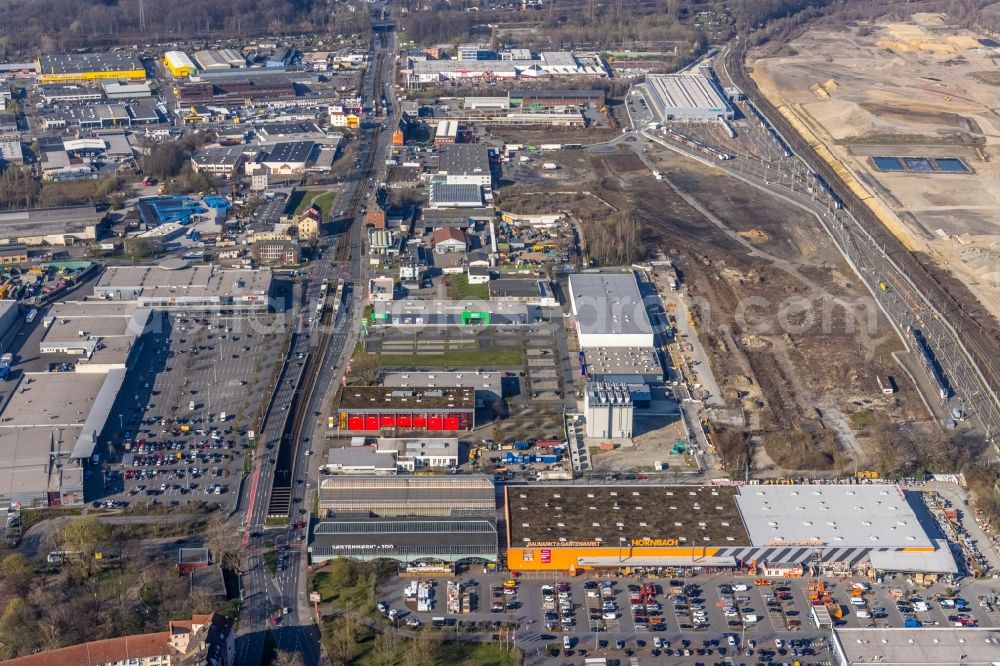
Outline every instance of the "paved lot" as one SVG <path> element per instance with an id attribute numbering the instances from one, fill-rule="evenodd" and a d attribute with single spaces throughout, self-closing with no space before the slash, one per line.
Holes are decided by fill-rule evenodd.
<path id="1" fill-rule="evenodd" d="M 208 500 L 227 506 L 243 470 L 243 453 L 247 445 L 247 431 L 265 397 L 278 355 L 273 352 L 282 346 L 283 331 L 271 331 L 260 323 L 237 317 L 197 318 L 164 314 L 154 316 L 154 330 L 142 338 L 142 348 L 119 397 L 117 421 L 112 437 L 111 467 L 106 476 L 102 501 L 180 503 Z"/>
<path id="2" fill-rule="evenodd" d="M 742 647 L 735 662 L 760 660 L 762 648 L 776 653 L 772 659 L 785 662 L 797 657 L 804 663 L 830 661 L 825 649 L 826 632 L 818 630 L 810 620 L 809 579 L 772 580 L 773 585 L 756 586 L 751 578 L 726 575 L 645 579 L 618 577 L 540 575 L 519 578 L 513 593 L 504 591 L 506 576 L 474 569 L 456 577 L 436 577 L 435 604 L 430 612 L 417 612 L 405 607 L 402 590 L 410 578 L 393 578 L 379 590 L 379 600 L 400 611 L 400 622 L 414 617 L 424 624 L 432 623 L 434 618 L 444 618 L 457 631 L 468 631 L 470 622 L 481 624 L 472 631 L 482 631 L 487 641 L 497 629 L 490 623 L 516 624 L 518 645 L 525 649 L 530 664 L 549 660 L 547 648 L 569 636 L 578 658 L 582 648 L 588 656 L 624 657 L 628 649 L 648 663 L 688 663 L 696 657 L 725 657 L 718 648 L 732 656 L 729 635 Z M 850 588 L 861 579 L 817 579 L 832 587 L 833 600 L 844 610 L 843 627 L 902 627 L 905 616 L 897 606 L 897 597 L 911 598 L 912 616 L 926 626 L 952 626 L 956 615 L 975 619 L 980 626 L 1000 626 L 1000 616 L 993 605 L 981 607 L 978 596 L 993 593 L 985 582 L 972 582 L 957 591 L 968 604 L 966 613 L 943 607 L 937 597 L 945 592 L 944 585 L 918 591 L 901 579 L 891 579 L 864 592 L 864 611 L 879 618 L 861 618 L 850 601 Z M 472 585 L 477 601 L 472 612 L 460 615 L 446 611 L 446 581 L 456 578 Z M 645 581 L 656 585 L 655 601 L 634 614 L 631 600 Z M 774 639 L 809 641 L 804 654 L 777 651 Z M 653 659 L 654 638 L 670 643 L 673 654 L 661 649 Z M 927 611 L 914 610 L 918 599 L 927 602 Z M 692 655 L 683 655 L 683 640 L 689 641 Z M 756 647 L 753 656 L 744 653 L 751 640 Z M 553 586 L 546 615 L 546 586 Z M 707 640 L 712 653 L 697 654 Z M 759 619 L 745 624 L 741 618 L 754 614 Z M 565 583 L 565 607 L 558 587 Z M 616 641 L 624 641 L 622 649 L 615 649 Z M 567 663 L 562 655 L 554 663 Z"/>

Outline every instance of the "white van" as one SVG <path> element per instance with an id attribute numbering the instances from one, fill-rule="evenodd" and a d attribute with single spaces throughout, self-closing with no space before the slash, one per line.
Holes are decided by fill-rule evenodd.
<path id="1" fill-rule="evenodd" d="M 570 636 L 564 636 L 563 639 L 563 645 L 564 649 L 568 650 L 572 648 L 572 640 Z"/>

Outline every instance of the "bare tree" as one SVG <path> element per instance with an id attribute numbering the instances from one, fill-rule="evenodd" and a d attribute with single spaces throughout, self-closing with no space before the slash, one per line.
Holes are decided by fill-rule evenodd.
<path id="1" fill-rule="evenodd" d="M 305 666 L 304 659 L 300 653 L 280 650 L 278 650 L 271 662 L 271 666 Z"/>

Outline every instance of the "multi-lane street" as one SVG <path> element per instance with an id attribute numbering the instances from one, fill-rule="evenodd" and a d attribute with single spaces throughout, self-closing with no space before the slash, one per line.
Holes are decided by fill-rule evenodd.
<path id="1" fill-rule="evenodd" d="M 396 46 L 395 34 L 390 31 L 373 34 L 371 61 L 363 82 L 362 103 L 373 110 L 363 123 L 358 141 L 358 167 L 348 178 L 338 200 L 344 202 L 328 221 L 335 232 L 321 241 L 322 256 L 303 275 L 304 296 L 293 304 L 288 317 L 296 330 L 259 437 L 256 462 L 239 498 L 244 531 L 243 596 L 237 652 L 238 664 L 259 664 L 267 630 L 272 630 L 278 649 L 300 653 L 306 664 L 322 663 L 319 636 L 310 614 L 305 582 L 307 530 L 314 479 L 310 479 L 311 437 L 316 416 L 343 371 L 343 360 L 353 347 L 356 317 L 363 292 L 362 231 L 361 216 L 377 197 L 377 184 L 383 181 L 384 159 L 392 134 L 381 129 L 393 126 L 396 103 L 389 103 L 390 115 L 382 118 L 374 109 L 383 93 L 392 102 L 392 59 Z M 267 530 L 264 522 L 280 506 L 289 512 L 288 528 Z M 279 555 L 278 569 L 273 577 L 262 555 L 274 543 Z M 316 307 L 324 280 L 330 285 L 326 306 L 318 317 Z M 343 303 L 333 308 L 337 280 L 344 280 Z"/>

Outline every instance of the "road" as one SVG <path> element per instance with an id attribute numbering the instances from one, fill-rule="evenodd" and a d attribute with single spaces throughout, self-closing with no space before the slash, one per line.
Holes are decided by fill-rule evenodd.
<path id="1" fill-rule="evenodd" d="M 363 81 L 362 102 L 367 107 L 385 92 L 393 115 L 384 119 L 376 115 L 363 125 L 358 157 L 364 168 L 356 169 L 345 184 L 341 200 L 348 203 L 342 214 L 333 216 L 335 227 L 350 222 L 345 232 L 321 240 L 323 259 L 314 262 L 302 277 L 306 286 L 305 299 L 293 306 L 298 327 L 258 440 L 258 459 L 239 499 L 245 532 L 243 545 L 247 553 L 243 566 L 244 599 L 241 608 L 237 653 L 239 664 L 259 664 L 267 630 L 272 629 L 279 649 L 299 653 L 308 666 L 325 662 L 317 629 L 313 623 L 306 588 L 306 529 L 295 529 L 295 521 L 309 522 L 310 490 L 316 486 L 310 475 L 312 423 L 339 377 L 343 362 L 352 350 L 358 311 L 363 307 L 364 284 L 361 215 L 378 193 L 374 184 L 383 182 L 385 157 L 392 135 L 378 126 L 394 127 L 396 120 L 392 81 L 397 38 L 392 31 L 372 37 L 372 62 Z M 331 299 L 338 279 L 345 279 L 344 302 L 335 313 L 329 302 L 324 317 L 311 326 L 322 281 L 329 280 Z M 265 520 L 281 504 L 283 491 L 292 496 L 284 503 L 291 515 L 288 529 L 265 530 Z M 285 560 L 273 578 L 262 556 L 267 541 L 274 541 Z M 283 455 L 282 438 L 291 432 L 291 441 L 284 442 L 291 460 L 287 468 L 279 456 Z M 276 609 L 287 609 L 275 626 L 271 622 Z M 385 64 L 376 78 L 376 68 L 383 52 Z M 302 367 L 287 362 L 294 358 L 307 359 Z"/>
<path id="2" fill-rule="evenodd" d="M 725 172 L 814 214 L 859 276 L 909 349 L 914 350 L 914 340 L 908 329 L 911 325 L 919 328 L 927 339 L 950 385 L 950 396 L 941 398 L 933 377 L 924 365 L 908 356 L 898 356 L 897 360 L 914 380 L 929 411 L 943 422 L 949 422 L 955 409 L 993 443 L 1000 430 L 1000 416 L 985 378 L 966 348 L 969 342 L 960 332 L 970 333 L 974 328 L 958 316 L 950 299 L 940 296 L 940 286 L 932 290 L 923 284 L 929 277 L 923 268 L 914 266 L 916 260 L 876 222 L 877 230 L 866 218 L 869 214 L 862 204 L 853 205 L 845 198 L 842 208 L 821 186 L 814 176 L 813 161 L 802 154 L 811 152 L 811 148 L 788 128 L 774 132 L 793 150 L 787 154 L 768 131 L 783 121 L 778 113 L 762 113 L 748 101 L 737 104 L 749 120 L 756 121 L 762 114 L 768 120 L 768 127 L 757 130 L 766 139 L 754 141 L 754 147 L 762 156 L 737 155 L 726 161 L 712 160 L 650 130 L 630 133 L 641 141 L 651 141 Z M 734 84 L 752 97 L 758 97 L 742 71 L 742 55 L 737 56 L 732 49 L 726 49 L 715 59 L 717 71 L 724 85 Z M 645 118 L 634 118 L 628 108 L 629 121 L 639 127 Z M 630 142 L 626 135 L 608 143 Z M 640 145 L 631 142 L 631 146 L 641 158 Z M 982 345 L 975 335 L 975 349 Z"/>

